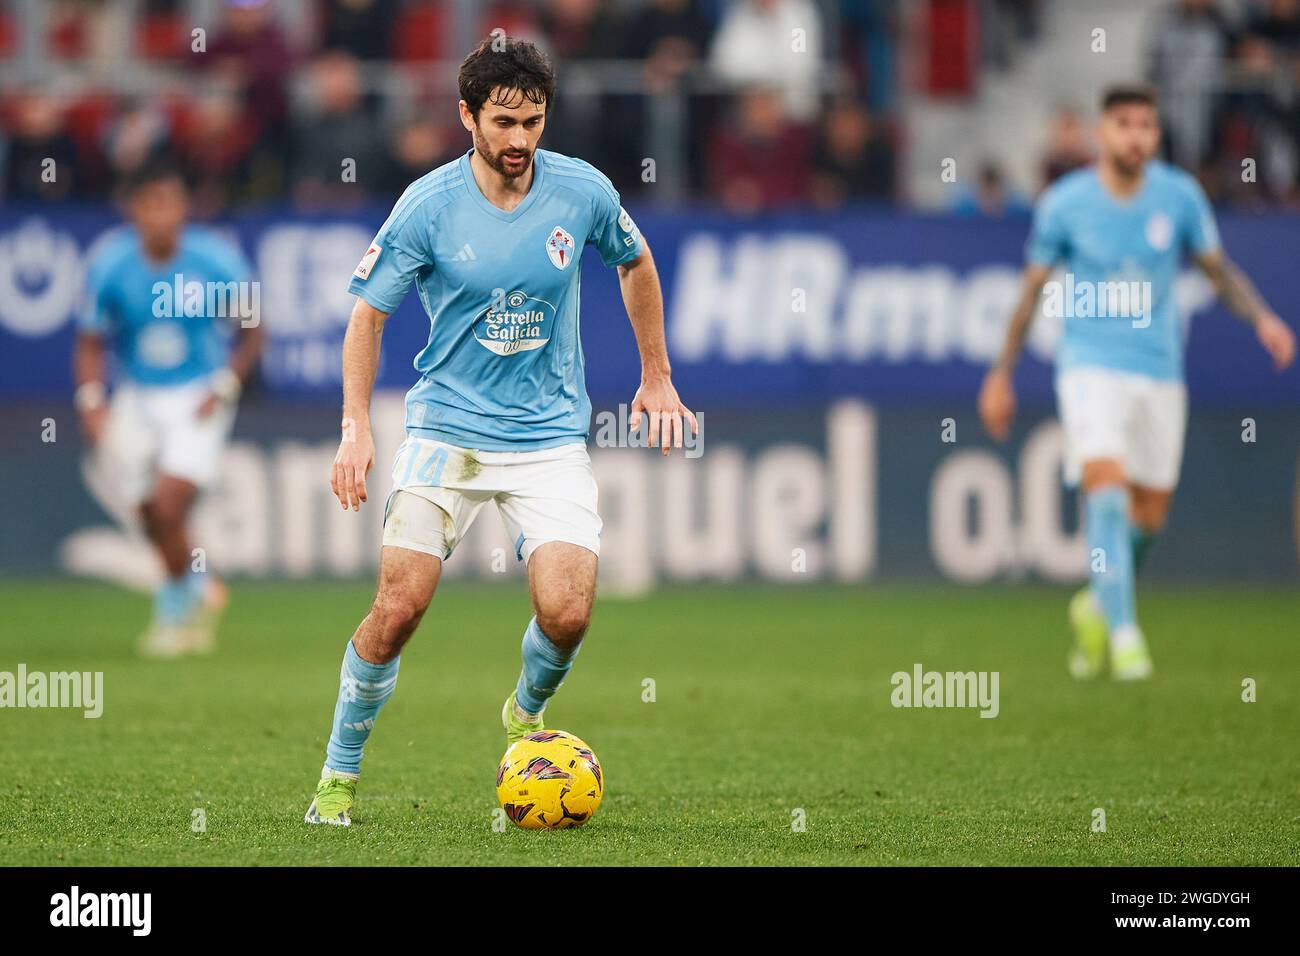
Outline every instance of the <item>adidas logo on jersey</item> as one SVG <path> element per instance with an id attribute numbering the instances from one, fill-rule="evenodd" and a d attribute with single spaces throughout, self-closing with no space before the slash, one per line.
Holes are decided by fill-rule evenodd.
<path id="1" fill-rule="evenodd" d="M 452 261 L 460 262 L 471 261 L 476 261 L 477 257 L 469 243 L 466 243 L 464 246 L 456 255 L 452 257 Z"/>

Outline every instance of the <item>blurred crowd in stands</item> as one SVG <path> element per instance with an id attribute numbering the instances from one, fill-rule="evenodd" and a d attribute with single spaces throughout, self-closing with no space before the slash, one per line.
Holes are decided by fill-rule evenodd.
<path id="1" fill-rule="evenodd" d="M 1249 205 L 1300 200 L 1300 0 L 1262 0 L 1248 4 L 1243 16 L 1231 19 L 1216 0 L 1179 0 L 1167 8 L 1151 35 L 1151 79 L 1160 95 L 1167 153 L 1174 162 L 1197 173 L 1214 199 Z M 1245 161 L 1254 161 L 1248 176 L 1243 176 Z"/>
<path id="2" fill-rule="evenodd" d="M 456 115 L 454 87 L 458 11 L 473 10 L 480 18 L 473 37 L 497 28 L 535 40 L 556 59 L 561 82 L 543 146 L 581 156 L 604 170 L 628 199 L 649 198 L 666 172 L 677 173 L 681 197 L 705 198 L 741 212 L 806 202 L 829 208 L 856 201 L 903 201 L 896 172 L 905 125 L 898 86 L 903 0 L 485 0 L 472 4 L 428 0 L 209 0 L 214 25 L 194 51 L 193 0 L 53 0 L 46 5 L 45 59 L 91 76 L 121 52 L 143 83 L 82 84 L 69 93 L 56 81 L 14 85 L 0 96 L 0 189 L 9 200 L 108 197 L 119 177 L 162 153 L 172 157 L 191 177 L 202 214 L 288 199 L 303 208 L 335 208 L 393 198 L 410 182 L 469 147 Z M 1300 200 L 1297 147 L 1300 113 L 1300 0 L 1239 0 L 1229 14 L 1214 0 L 1167 2 L 1152 36 L 1151 77 L 1162 95 L 1171 157 L 1199 174 L 1217 200 L 1276 203 Z M 1004 61 L 1009 47 L 1034 38 L 1039 0 L 916 0 L 966 9 L 985 65 Z M 1039 186 L 1090 159 L 1086 114 L 1067 108 L 1055 120 Z M 1029 202 L 1006 185 L 996 164 L 988 163 L 962 203 L 974 215 L 1018 211 Z M 22 0 L 0 0 L 0 69 L 20 58 Z M 600 85 L 579 67 L 604 68 L 616 60 L 632 65 L 633 85 Z M 663 163 L 662 136 L 676 129 L 683 169 L 647 171 L 647 157 Z M 1241 159 L 1256 158 L 1260 188 L 1241 189 Z M 292 3 L 297 24 L 307 8 L 307 30 L 286 30 L 285 5 Z M 675 122 L 665 125 L 663 102 L 681 103 Z M 52 158 L 60 173 L 49 183 L 40 170 Z M 355 181 L 344 181 L 342 159 L 355 162 Z"/>
<path id="3" fill-rule="evenodd" d="M 1300 208 L 1300 0 L 1169 0 L 1151 4 L 1147 43 L 1148 80 L 1158 93 L 1163 130 L 1162 157 L 1194 173 L 1214 202 L 1239 206 Z M 1047 145 L 1038 165 L 1040 190 L 1065 173 L 1093 161 L 1089 124 L 1093 103 L 1058 107 L 1050 125 Z M 983 22 L 992 28 L 983 35 L 982 58 L 988 66 L 1007 67 L 1017 44 L 1033 40 L 1037 29 L 1037 4 L 1008 0 L 985 0 Z M 989 217 L 1027 212 L 1032 199 L 1009 184 L 995 160 L 982 162 L 973 185 L 960 189 L 953 210 L 964 215 Z"/>

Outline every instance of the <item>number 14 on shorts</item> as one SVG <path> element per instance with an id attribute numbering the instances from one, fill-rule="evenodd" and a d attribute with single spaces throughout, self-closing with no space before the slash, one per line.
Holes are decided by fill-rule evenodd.
<path id="1" fill-rule="evenodd" d="M 400 488 L 413 485 L 439 487 L 442 483 L 442 473 L 448 457 L 448 449 L 437 446 L 430 448 L 414 442 L 408 442 L 398 458 L 395 469 L 396 486 Z"/>

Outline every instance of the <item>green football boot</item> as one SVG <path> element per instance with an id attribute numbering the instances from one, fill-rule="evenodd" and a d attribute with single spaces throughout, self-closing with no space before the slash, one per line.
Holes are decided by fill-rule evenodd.
<path id="1" fill-rule="evenodd" d="M 347 827 L 351 824 L 350 813 L 355 801 L 357 778 L 326 770 L 317 785 L 314 796 L 304 818 L 305 822 L 311 824 L 324 824 Z"/>
<path id="2" fill-rule="evenodd" d="M 228 587 L 218 579 L 213 577 L 206 580 L 202 597 L 193 611 L 185 629 L 185 650 L 192 654 L 208 654 L 214 650 L 217 629 L 222 615 L 229 601 Z"/>
<path id="3" fill-rule="evenodd" d="M 149 628 L 140 638 L 137 645 L 139 654 L 143 657 L 154 659 L 176 659 L 186 652 L 188 640 L 186 629 L 179 623 L 165 623 L 156 618 L 151 623 Z"/>
<path id="4" fill-rule="evenodd" d="M 1137 642 L 1120 651 L 1111 651 L 1111 677 L 1118 681 L 1138 681 L 1150 678 L 1153 671 L 1152 659 L 1144 639 L 1139 634 Z"/>
<path id="5" fill-rule="evenodd" d="M 516 697 L 513 691 L 506 700 L 502 709 L 501 720 L 507 736 L 507 746 L 512 745 L 526 735 L 544 729 L 544 722 L 540 713 L 535 723 L 529 723 L 522 720 L 516 707 Z"/>
<path id="6" fill-rule="evenodd" d="M 1070 623 L 1075 635 L 1075 642 L 1070 652 L 1068 662 L 1071 675 L 1080 680 L 1094 679 L 1100 676 L 1105 666 L 1108 638 L 1108 629 L 1106 621 L 1089 588 L 1085 586 L 1070 600 L 1068 613 Z"/>

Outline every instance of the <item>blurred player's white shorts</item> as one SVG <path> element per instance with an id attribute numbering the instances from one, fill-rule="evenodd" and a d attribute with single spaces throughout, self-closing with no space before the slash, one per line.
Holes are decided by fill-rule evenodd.
<path id="1" fill-rule="evenodd" d="M 235 416 L 235 405 L 223 402 L 206 417 L 198 417 L 198 408 L 212 391 L 206 378 L 174 386 L 152 386 L 123 381 L 114 388 L 103 442 L 91 461 L 105 492 L 122 505 L 134 508 L 150 496 L 160 474 L 185 479 L 202 489 L 212 484 L 218 476 L 221 453 L 227 442 Z"/>
<path id="2" fill-rule="evenodd" d="M 1128 481 L 1157 490 L 1172 490 L 1177 484 L 1181 464 L 1187 416 L 1187 393 L 1183 383 L 1098 367 L 1080 367 L 1065 370 L 1056 376 L 1058 408 L 1065 435 L 1065 480 L 1073 486 L 1079 483 L 1084 462 L 1112 458 L 1122 462 Z"/>
<path id="3" fill-rule="evenodd" d="M 559 541 L 579 545 L 598 555 L 602 523 L 597 512 L 598 491 L 585 443 L 577 442 L 535 451 L 507 452 L 472 450 L 435 440 L 408 436 L 396 455 L 393 471 L 393 490 L 386 505 L 383 544 L 418 551 L 446 559 L 464 537 L 483 505 L 494 500 L 520 560 L 527 562 L 534 550 L 544 542 Z"/>

